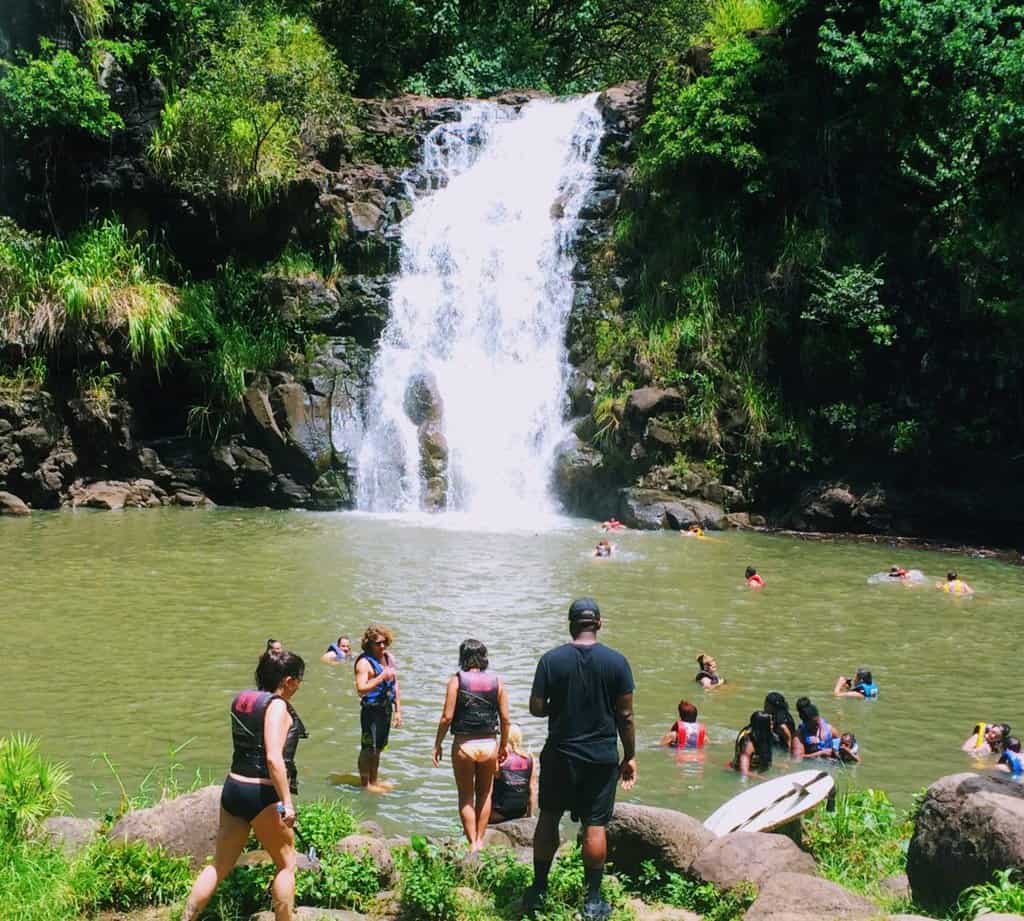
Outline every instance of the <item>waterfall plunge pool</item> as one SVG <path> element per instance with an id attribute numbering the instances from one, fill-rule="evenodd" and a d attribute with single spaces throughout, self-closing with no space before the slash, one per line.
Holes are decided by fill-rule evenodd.
<path id="1" fill-rule="evenodd" d="M 744 786 L 727 767 L 736 733 L 769 690 L 812 697 L 833 725 L 857 733 L 864 764 L 838 773 L 839 782 L 884 788 L 904 806 L 919 787 L 973 764 L 957 747 L 979 719 L 1021 723 L 1018 674 L 1024 570 L 1004 563 L 850 542 L 811 542 L 751 533 L 727 533 L 707 541 L 685 540 L 673 532 L 615 534 L 620 553 L 610 561 L 595 561 L 589 554 L 599 536 L 592 522 L 547 518 L 533 530 L 480 529 L 468 517 L 304 513 L 220 508 L 208 511 L 68 512 L 0 520 L 0 579 L 7 662 L 0 675 L 4 704 L 0 735 L 22 730 L 41 737 L 45 754 L 69 762 L 77 814 L 100 814 L 118 803 L 117 783 L 99 755 L 106 752 L 131 792 L 174 746 L 189 742 L 174 759 L 185 782 L 196 772 L 220 782 L 230 759 L 228 705 L 235 691 L 248 686 L 267 637 L 277 637 L 307 660 L 306 680 L 295 702 L 311 732 L 299 756 L 301 797 L 340 796 L 391 831 L 449 831 L 458 823 L 451 767 L 431 768 L 430 752 L 446 679 L 456 667 L 458 643 L 469 635 L 483 640 L 509 688 L 513 714 L 536 751 L 544 739 L 545 723 L 527 715 L 527 700 L 536 658 L 567 638 L 565 610 L 573 596 L 594 595 L 606 616 L 602 639 L 627 654 L 635 672 L 639 781 L 624 800 L 676 808 L 702 819 Z M 331 772 L 353 771 L 359 742 L 358 707 L 350 670 L 322 665 L 317 658 L 342 631 L 357 638 L 375 620 L 396 630 L 406 726 L 394 732 L 381 770 L 398 788 L 380 799 L 328 783 Z M 683 697 L 696 703 L 712 739 L 702 761 L 684 760 L 657 746 Z M 866 584 L 866 577 L 894 562 L 938 579 L 953 565 L 979 594 L 966 603 L 929 588 Z M 876 703 L 831 699 L 833 679 L 863 664 L 872 668 L 882 694 Z M 699 651 L 714 653 L 729 684 L 717 693 L 700 692 L 693 680 Z M 761 594 L 744 589 L 744 566 L 756 565 L 768 584 Z"/>

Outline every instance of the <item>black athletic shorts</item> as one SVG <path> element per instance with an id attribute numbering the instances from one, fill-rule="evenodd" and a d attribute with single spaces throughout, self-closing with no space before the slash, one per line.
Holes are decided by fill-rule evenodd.
<path id="1" fill-rule="evenodd" d="M 619 770 L 618 763 L 594 763 L 571 757 L 553 749 L 545 748 L 540 755 L 539 804 L 541 811 L 562 813 L 569 811 L 574 821 L 578 821 L 585 826 L 606 826 L 611 818 L 614 806 Z"/>
<path id="2" fill-rule="evenodd" d="M 281 801 L 274 785 L 246 783 L 228 776 L 223 785 L 220 803 L 223 809 L 230 814 L 250 822 L 268 806 Z"/>
<path id="3" fill-rule="evenodd" d="M 368 705 L 362 705 L 360 718 L 362 732 L 361 741 L 362 750 L 381 751 L 387 746 L 391 727 L 393 710 L 392 706 Z"/>

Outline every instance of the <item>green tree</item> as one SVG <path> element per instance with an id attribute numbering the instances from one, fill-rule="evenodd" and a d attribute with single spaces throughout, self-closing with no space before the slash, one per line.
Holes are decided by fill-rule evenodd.
<path id="1" fill-rule="evenodd" d="M 212 51 L 210 61 L 199 70 L 189 85 L 165 106 L 160 126 L 151 141 L 150 156 L 155 169 L 182 190 L 201 196 L 234 193 L 255 202 L 273 192 L 297 173 L 302 142 L 315 143 L 348 117 L 350 77 L 309 19 L 275 15 L 261 18 L 243 11 Z"/>

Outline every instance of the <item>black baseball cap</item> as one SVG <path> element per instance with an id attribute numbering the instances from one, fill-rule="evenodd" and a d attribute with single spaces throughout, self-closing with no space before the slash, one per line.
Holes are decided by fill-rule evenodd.
<path id="1" fill-rule="evenodd" d="M 568 617 L 570 621 L 585 620 L 596 620 L 600 619 L 600 612 L 598 604 L 594 599 L 585 597 L 577 599 L 570 605 L 568 612 Z"/>

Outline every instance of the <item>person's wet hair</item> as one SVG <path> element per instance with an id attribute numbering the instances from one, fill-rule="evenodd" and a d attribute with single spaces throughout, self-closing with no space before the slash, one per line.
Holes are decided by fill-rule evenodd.
<path id="1" fill-rule="evenodd" d="M 305 667 L 304 660 L 296 654 L 286 650 L 276 654 L 266 652 L 260 658 L 254 675 L 258 690 L 274 692 L 280 687 L 286 677 L 291 677 L 301 681 L 304 675 Z"/>
<path id="2" fill-rule="evenodd" d="M 695 705 L 685 700 L 681 700 L 678 705 L 678 711 L 680 720 L 684 722 L 692 723 L 696 721 L 698 716 L 698 711 Z"/>
<path id="3" fill-rule="evenodd" d="M 798 714 L 802 720 L 806 720 L 805 713 L 808 707 L 812 706 L 810 699 L 805 696 L 797 699 L 795 704 Z"/>
<path id="4" fill-rule="evenodd" d="M 763 709 L 767 712 L 772 715 L 776 726 L 780 726 L 784 725 L 789 727 L 791 731 L 795 731 L 795 724 L 789 709 L 789 706 L 784 695 L 779 692 L 770 692 L 765 698 Z"/>
<path id="5" fill-rule="evenodd" d="M 708 662 L 714 660 L 714 656 L 704 653 L 700 653 L 696 658 L 697 663 L 702 670 L 705 670 Z"/>
<path id="6" fill-rule="evenodd" d="M 1005 741 L 1004 749 L 1012 752 L 1019 753 L 1021 752 L 1021 741 L 1015 737 L 1010 737 Z"/>
<path id="7" fill-rule="evenodd" d="M 947 571 L 947 581 L 953 581 L 958 579 L 958 573 L 955 571 Z"/>
<path id="8" fill-rule="evenodd" d="M 873 684 L 871 670 L 862 667 L 857 669 L 856 678 L 857 683 L 862 684 Z"/>
<path id="9" fill-rule="evenodd" d="M 365 629 L 361 642 L 361 648 L 364 653 L 370 653 L 372 648 L 371 640 L 378 635 L 385 640 L 385 647 L 388 648 L 394 643 L 394 633 L 388 628 L 378 624 L 371 624 Z"/>
<path id="10" fill-rule="evenodd" d="M 274 638 L 268 638 L 266 642 L 265 652 L 270 652 L 273 646 L 279 642 Z"/>
<path id="11" fill-rule="evenodd" d="M 489 667 L 489 663 L 487 647 L 479 640 L 469 638 L 462 642 L 459 649 L 459 666 L 462 671 L 467 671 L 475 668 L 484 671 Z"/>
<path id="12" fill-rule="evenodd" d="M 1004 723 L 1000 724 L 996 724 L 996 728 L 1000 730 L 1000 744 L 1005 746 L 1011 737 L 1011 725 Z"/>
<path id="13" fill-rule="evenodd" d="M 745 571 L 745 578 L 749 579 L 758 573 L 754 567 L 748 566 Z"/>
<path id="14" fill-rule="evenodd" d="M 750 717 L 750 737 L 753 743 L 762 769 L 769 767 L 772 762 L 772 719 L 770 714 L 761 709 L 752 713 Z"/>

